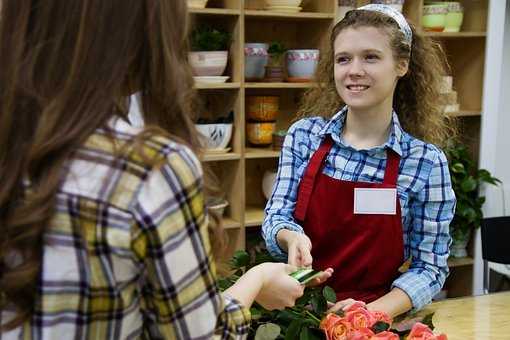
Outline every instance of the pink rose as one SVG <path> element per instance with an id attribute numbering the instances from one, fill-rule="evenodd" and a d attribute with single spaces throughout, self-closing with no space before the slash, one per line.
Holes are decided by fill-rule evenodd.
<path id="1" fill-rule="evenodd" d="M 445 334 L 441 334 L 437 336 L 433 334 L 433 333 L 428 326 L 422 323 L 419 322 L 414 325 L 413 326 L 410 333 L 407 338 L 407 340 L 447 340 L 447 336 Z"/>
<path id="2" fill-rule="evenodd" d="M 364 308 L 357 308 L 359 309 L 349 311 L 346 313 L 345 318 L 349 323 L 351 323 L 354 329 L 371 328 L 375 324 L 376 320 L 372 313 Z"/>
<path id="3" fill-rule="evenodd" d="M 384 322 L 390 325 L 390 327 L 392 323 L 392 319 L 387 313 L 380 311 L 371 311 L 372 314 L 376 320 L 376 322 L 380 322 L 378 321 Z"/>
<path id="4" fill-rule="evenodd" d="M 372 330 L 368 328 L 363 328 L 361 329 L 357 329 L 350 331 L 348 339 L 351 340 L 370 340 L 374 334 Z"/>
<path id="5" fill-rule="evenodd" d="M 387 331 L 383 331 L 383 332 L 378 333 L 371 337 L 370 340 L 399 340 L 399 336 L 396 334 L 392 332 Z"/>

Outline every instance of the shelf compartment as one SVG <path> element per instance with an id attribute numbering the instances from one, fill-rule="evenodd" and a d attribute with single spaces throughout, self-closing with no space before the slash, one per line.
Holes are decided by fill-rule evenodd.
<path id="1" fill-rule="evenodd" d="M 222 220 L 223 228 L 226 229 L 233 229 L 240 228 L 241 226 L 241 222 L 240 222 L 228 217 L 223 217 Z"/>
<path id="2" fill-rule="evenodd" d="M 315 87 L 317 86 L 317 83 L 313 82 L 298 83 L 286 82 L 245 82 L 245 88 L 250 89 L 250 88 L 255 89 L 303 89 Z"/>
<path id="3" fill-rule="evenodd" d="M 280 150 L 274 150 L 271 148 L 261 148 L 247 147 L 245 150 L 245 158 L 248 159 L 270 158 L 278 158 L 280 154 Z"/>
<path id="4" fill-rule="evenodd" d="M 477 117 L 481 116 L 481 110 L 461 110 L 457 112 L 452 112 L 447 114 L 448 116 L 457 117 Z"/>
<path id="5" fill-rule="evenodd" d="M 219 89 L 239 89 L 240 87 L 240 83 L 238 82 L 228 83 L 230 82 L 222 83 L 211 83 L 199 82 L 195 82 L 194 87 L 195 88 L 199 90 L 205 90 L 212 89 L 210 90 Z"/>
<path id="6" fill-rule="evenodd" d="M 479 31 L 477 32 L 424 32 L 424 35 L 429 37 L 438 38 L 475 38 L 486 37 L 486 32 Z"/>
<path id="7" fill-rule="evenodd" d="M 204 152 L 201 157 L 202 161 L 206 162 L 217 161 L 238 160 L 242 157 L 239 153 L 226 152 L 228 153 L 210 153 Z"/>
<path id="8" fill-rule="evenodd" d="M 469 257 L 465 257 L 461 258 L 450 257 L 448 260 L 448 265 L 450 268 L 464 266 L 472 265 L 475 263 L 474 262 L 473 258 Z"/>
<path id="9" fill-rule="evenodd" d="M 189 8 L 188 11 L 191 14 L 200 15 L 221 16 L 238 16 L 241 14 L 240 10 L 236 9 L 214 8 L 205 8 L 201 9 L 193 8 Z"/>
<path id="10" fill-rule="evenodd" d="M 260 207 L 256 206 L 247 206 L 245 209 L 245 226 L 248 227 L 254 227 L 261 226 L 264 218 L 264 209 Z"/>
<path id="11" fill-rule="evenodd" d="M 278 19 L 296 20 L 300 21 L 318 19 L 326 20 L 330 20 L 334 18 L 334 13 L 305 12 L 298 12 L 294 13 L 284 12 L 271 11 L 267 10 L 245 10 L 244 12 L 246 17 L 252 17 L 273 19 L 277 18 Z"/>

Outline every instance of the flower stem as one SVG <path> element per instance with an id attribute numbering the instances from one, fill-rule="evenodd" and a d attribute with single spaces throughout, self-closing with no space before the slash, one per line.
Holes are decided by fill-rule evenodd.
<path id="1" fill-rule="evenodd" d="M 309 311 L 305 311 L 305 313 L 315 321 L 320 324 L 320 320 L 314 315 L 310 312 Z"/>

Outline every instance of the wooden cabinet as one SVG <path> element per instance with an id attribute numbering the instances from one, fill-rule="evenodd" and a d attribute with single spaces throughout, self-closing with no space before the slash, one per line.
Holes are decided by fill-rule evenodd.
<path id="1" fill-rule="evenodd" d="M 337 0 L 304 0 L 302 4 L 303 10 L 297 13 L 279 12 L 264 10 L 265 0 L 209 0 L 206 9 L 190 9 L 193 22 L 205 22 L 230 30 L 233 37 L 226 74 L 231 77 L 229 82 L 220 84 L 202 83 L 196 85 L 201 95 L 212 107 L 209 111 L 219 114 L 234 110 L 234 131 L 230 151 L 222 154 L 205 154 L 204 161 L 211 162 L 213 169 L 220 178 L 225 196 L 230 204 L 225 214 L 225 227 L 229 237 L 229 251 L 246 247 L 246 235 L 258 235 L 263 218 L 263 211 L 266 201 L 262 193 L 261 183 L 264 172 L 277 166 L 279 153 L 271 148 L 252 147 L 245 136 L 246 126 L 245 102 L 248 95 L 280 95 L 280 111 L 276 122 L 277 128 L 287 129 L 295 117 L 295 113 L 304 90 L 315 85 L 311 83 L 280 83 L 246 82 L 244 78 L 244 43 L 280 41 L 289 49 L 298 48 L 320 48 L 328 37 L 330 28 L 334 25 L 338 13 Z M 482 99 L 484 60 L 488 6 L 488 0 L 461 0 L 464 10 L 464 20 L 460 33 L 424 33 L 441 42 L 447 55 L 453 78 L 453 88 L 457 91 L 460 110 L 451 114 L 459 117 L 464 141 L 470 146 L 473 155 L 477 160 Z M 452 259 L 451 291 L 453 296 L 468 294 L 471 290 L 469 274 L 473 260 L 467 259 Z M 424 0 L 406 0 L 403 11 L 408 20 L 420 27 Z M 371 2 L 367 0 L 360 0 L 358 6 Z"/>

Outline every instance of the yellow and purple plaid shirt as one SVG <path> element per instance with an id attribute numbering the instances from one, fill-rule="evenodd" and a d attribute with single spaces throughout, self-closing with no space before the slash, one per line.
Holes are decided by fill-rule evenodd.
<path id="1" fill-rule="evenodd" d="M 43 265 L 33 317 L 20 328 L 0 335 L 1 339 L 178 339 L 232 339 L 247 336 L 251 313 L 236 301 L 220 295 L 215 280 L 215 271 L 207 229 L 207 221 L 202 190 L 202 171 L 198 160 L 189 149 L 166 138 L 155 136 L 145 141 L 142 153 L 150 159 L 160 159 L 159 166 L 149 165 L 140 154 L 129 149 L 119 159 L 107 133 L 102 128 L 91 136 L 69 164 L 67 175 L 58 193 L 55 214 L 44 238 Z M 115 139 L 121 144 L 132 141 L 138 130 L 117 118 L 113 123 Z"/>

